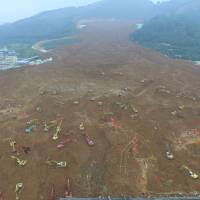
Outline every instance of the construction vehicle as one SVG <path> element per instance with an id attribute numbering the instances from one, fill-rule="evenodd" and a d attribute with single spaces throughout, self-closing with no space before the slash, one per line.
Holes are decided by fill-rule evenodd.
<path id="1" fill-rule="evenodd" d="M 71 140 L 68 136 L 65 140 L 60 142 L 57 146 L 58 149 L 62 149 L 66 146 L 65 145 L 71 142 Z"/>
<path id="2" fill-rule="evenodd" d="M 61 130 L 62 121 L 63 120 L 61 120 L 56 128 L 56 132 L 54 134 L 52 138 L 53 140 L 57 140 L 59 137 L 58 136 L 60 133 L 62 129 Z"/>
<path id="3" fill-rule="evenodd" d="M 44 130 L 43 128 L 44 132 L 48 132 L 52 127 L 55 127 L 58 122 L 56 121 L 58 120 L 54 120 L 50 122 L 49 123 L 48 125 L 46 121 L 42 124 L 44 124 Z"/>
<path id="4" fill-rule="evenodd" d="M 11 156 L 11 158 L 16 160 L 16 161 L 19 166 L 24 166 L 28 163 L 27 162 L 26 160 L 22 160 L 15 156 Z"/>
<path id="5" fill-rule="evenodd" d="M 94 146 L 95 145 L 95 141 L 87 134 L 83 134 L 84 138 L 86 142 L 89 146 Z"/>
<path id="6" fill-rule="evenodd" d="M 68 177 L 67 182 L 67 183 L 63 196 L 63 198 L 67 198 L 72 197 L 72 194 L 70 186 L 70 180 Z"/>
<path id="7" fill-rule="evenodd" d="M 54 187 L 54 184 L 51 189 L 50 197 L 49 200 L 56 200 L 56 195 Z"/>
<path id="8" fill-rule="evenodd" d="M 63 168 L 67 167 L 67 162 L 65 161 L 59 161 L 51 160 L 47 159 L 46 163 L 51 166 L 54 166 L 59 168 Z"/>
<path id="9" fill-rule="evenodd" d="M 166 158 L 169 160 L 173 160 L 174 159 L 174 155 L 173 155 L 171 147 L 169 143 L 166 143 L 165 146 Z"/>
<path id="10" fill-rule="evenodd" d="M 16 151 L 16 143 L 17 145 L 16 141 L 15 141 L 11 139 L 9 141 L 10 146 L 12 149 L 13 153 L 17 152 Z"/>
<path id="11" fill-rule="evenodd" d="M 31 126 L 25 129 L 25 132 L 29 134 L 31 134 L 34 129 L 35 127 L 36 129 L 36 125 L 31 125 Z"/>
<path id="12" fill-rule="evenodd" d="M 15 189 L 16 196 L 16 200 L 17 200 L 21 199 L 19 198 L 19 194 L 20 194 L 24 186 L 23 187 L 23 183 L 17 183 Z"/>
<path id="13" fill-rule="evenodd" d="M 37 124 L 39 121 L 38 119 L 31 119 L 33 120 L 29 120 L 27 123 L 27 125 Z"/>
<path id="14" fill-rule="evenodd" d="M 86 130 L 85 129 L 84 124 L 82 122 L 79 126 L 79 129 L 82 131 Z"/>
<path id="15" fill-rule="evenodd" d="M 49 127 L 45 121 L 44 124 L 44 130 L 43 128 L 44 132 L 48 132 L 49 131 Z"/>
<path id="16" fill-rule="evenodd" d="M 138 110 L 131 104 L 130 103 L 130 107 L 133 112 L 134 113 L 138 113 Z"/>
<path id="17" fill-rule="evenodd" d="M 190 169 L 190 168 L 185 165 L 184 164 L 181 168 L 185 170 L 186 170 L 186 171 L 191 178 L 194 179 L 198 179 L 199 175 L 198 177 L 198 174 L 197 174 Z"/>

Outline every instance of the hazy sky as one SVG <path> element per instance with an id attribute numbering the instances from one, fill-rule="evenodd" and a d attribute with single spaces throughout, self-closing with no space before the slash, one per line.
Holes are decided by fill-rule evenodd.
<path id="1" fill-rule="evenodd" d="M 41 12 L 45 10 L 49 10 L 63 7 L 72 6 L 78 6 L 91 3 L 96 1 L 98 0 L 0 0 L 0 24 L 7 22 L 11 22 L 19 19 L 34 15 L 35 14 Z M 151 0 L 154 2 L 161 1 L 165 1 L 163 0 Z"/>

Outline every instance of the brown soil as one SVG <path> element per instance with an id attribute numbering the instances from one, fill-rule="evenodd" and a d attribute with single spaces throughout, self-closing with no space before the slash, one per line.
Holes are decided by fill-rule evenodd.
<path id="1" fill-rule="evenodd" d="M 200 191 L 199 181 L 191 179 L 180 166 L 186 165 L 198 174 L 200 170 L 200 140 L 198 132 L 200 125 L 200 69 L 187 61 L 173 60 L 151 50 L 143 48 L 130 42 L 128 38 L 134 26 L 134 22 L 95 21 L 89 22 L 87 28 L 80 33 L 81 43 L 76 45 L 63 48 L 51 52 L 55 60 L 50 64 L 45 64 L 40 66 L 26 67 L 0 73 L 0 129 L 1 133 L 0 146 L 0 191 L 4 191 L 8 200 L 15 199 L 15 183 L 24 182 L 24 188 L 20 194 L 20 199 L 37 200 L 43 200 L 49 197 L 51 187 L 54 183 L 57 194 L 61 196 L 64 190 L 67 177 L 71 179 L 72 192 L 74 196 L 97 196 L 102 195 L 119 196 L 126 195 L 135 196 L 169 194 L 192 194 Z M 19 158 L 29 161 L 25 167 L 17 166 L 14 160 L 9 157 L 14 154 L 9 144 L 9 138 L 16 141 L 18 145 L 28 146 L 32 151 L 28 154 L 20 153 Z M 51 139 L 56 128 L 50 129 L 48 133 L 43 131 L 43 123 L 63 118 L 61 134 L 56 142 Z M 59 161 L 66 160 L 69 165 L 65 168 L 56 168 L 45 163 L 48 158 Z M 85 140 L 83 134 L 79 129 L 80 122 L 84 123 L 85 131 L 95 142 L 95 146 L 89 147 Z M 26 123 L 32 119 L 39 119 L 32 134 L 25 133 Z M 165 156 L 165 143 L 171 143 L 174 156 L 174 160 L 167 160 Z M 68 136 L 71 140 L 62 151 L 55 148 L 59 142 L 64 140 Z M 36 111 L 37 106 L 41 108 L 41 112 Z M 138 110 L 138 114 L 135 113 L 133 107 Z M 185 109 L 179 109 L 183 104 Z M 76 100 L 80 104 L 73 104 Z"/>

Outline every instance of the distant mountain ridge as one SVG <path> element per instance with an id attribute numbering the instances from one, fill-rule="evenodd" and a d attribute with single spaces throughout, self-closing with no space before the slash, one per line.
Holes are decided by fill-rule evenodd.
<path id="1" fill-rule="evenodd" d="M 78 7 L 79 8 L 74 7 L 64 8 L 56 10 L 44 12 L 35 16 L 18 21 L 13 23 L 7 24 L 0 26 L 0 45 L 9 43 L 34 42 L 41 40 L 50 39 L 61 37 L 72 34 L 76 31 L 76 27 L 75 23 L 80 19 L 95 18 L 105 18 L 128 19 L 147 19 L 151 18 L 154 14 L 155 9 L 155 5 L 149 0 L 103 0 L 86 6 Z"/>
<path id="2" fill-rule="evenodd" d="M 144 46 L 152 48 L 157 50 L 171 57 L 176 58 L 180 58 L 198 61 L 200 60 L 200 0 L 171 0 L 173 1 L 160 5 L 160 12 L 162 11 L 159 15 L 149 20 L 143 27 L 143 28 L 134 33 L 132 37 L 134 41 L 136 41 Z M 168 7 L 168 12 L 163 11 Z"/>
<path id="3" fill-rule="evenodd" d="M 160 51 L 168 55 L 177 57 L 198 60 L 200 53 L 200 0 L 173 0 L 157 4 L 152 3 L 150 0 L 102 0 L 89 5 L 78 7 L 71 7 L 48 11 L 39 14 L 16 22 L 3 25 L 0 26 L 0 46 L 9 45 L 18 51 L 21 51 L 21 44 L 25 44 L 26 48 L 22 52 L 30 52 L 28 55 L 31 55 L 37 52 L 31 52 L 31 47 L 33 43 L 43 40 L 47 40 L 51 39 L 60 38 L 67 36 L 72 35 L 78 31 L 77 26 L 77 22 L 82 19 L 113 19 L 144 20 L 145 24 L 142 29 L 136 32 L 132 37 L 136 42 Z"/>

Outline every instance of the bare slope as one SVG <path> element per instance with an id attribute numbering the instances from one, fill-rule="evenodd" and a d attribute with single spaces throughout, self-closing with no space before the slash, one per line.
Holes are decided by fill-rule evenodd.
<path id="1" fill-rule="evenodd" d="M 119 196 L 123 195 L 140 196 L 149 194 L 158 195 L 183 193 L 188 195 L 200 190 L 198 180 L 193 180 L 181 166 L 186 165 L 196 173 L 200 172 L 199 144 L 200 138 L 198 131 L 200 127 L 199 121 L 200 113 L 200 70 L 188 62 L 173 60 L 131 43 L 127 39 L 133 28 L 133 23 L 128 22 L 98 21 L 88 23 L 88 28 L 79 35 L 82 40 L 80 44 L 58 50 L 53 53 L 55 58 L 52 64 L 14 70 L 0 73 L 0 128 L 1 132 L 0 145 L 0 190 L 6 192 L 6 199 L 13 199 L 15 195 L 14 191 L 16 182 L 24 182 L 24 188 L 20 195 L 22 199 L 36 200 L 45 199 L 49 196 L 51 185 L 55 184 L 56 192 L 62 195 L 66 181 L 66 177 L 71 177 L 73 196 L 93 196 L 104 195 Z M 47 133 L 43 131 L 43 123 L 63 119 L 62 129 L 58 141 L 53 141 L 52 138 L 55 128 L 50 129 Z M 15 155 L 9 145 L 9 138 L 16 141 L 18 145 L 19 157 L 28 161 L 27 165 L 23 167 L 17 166 L 10 156 Z M 56 160 L 66 160 L 68 164 L 67 168 L 56 168 L 45 163 L 48 158 Z M 26 122 L 32 119 L 38 119 L 36 127 L 31 134 L 25 134 Z M 174 155 L 174 160 L 167 160 L 165 156 L 165 143 L 171 144 Z M 56 148 L 57 144 L 67 138 L 72 139 L 61 151 Z M 93 147 L 88 146 L 84 138 L 84 133 L 88 134 L 96 143 Z M 20 147 L 28 145 L 31 149 L 30 154 L 24 154 Z M 80 122 L 84 123 L 85 131 L 79 131 Z"/>

